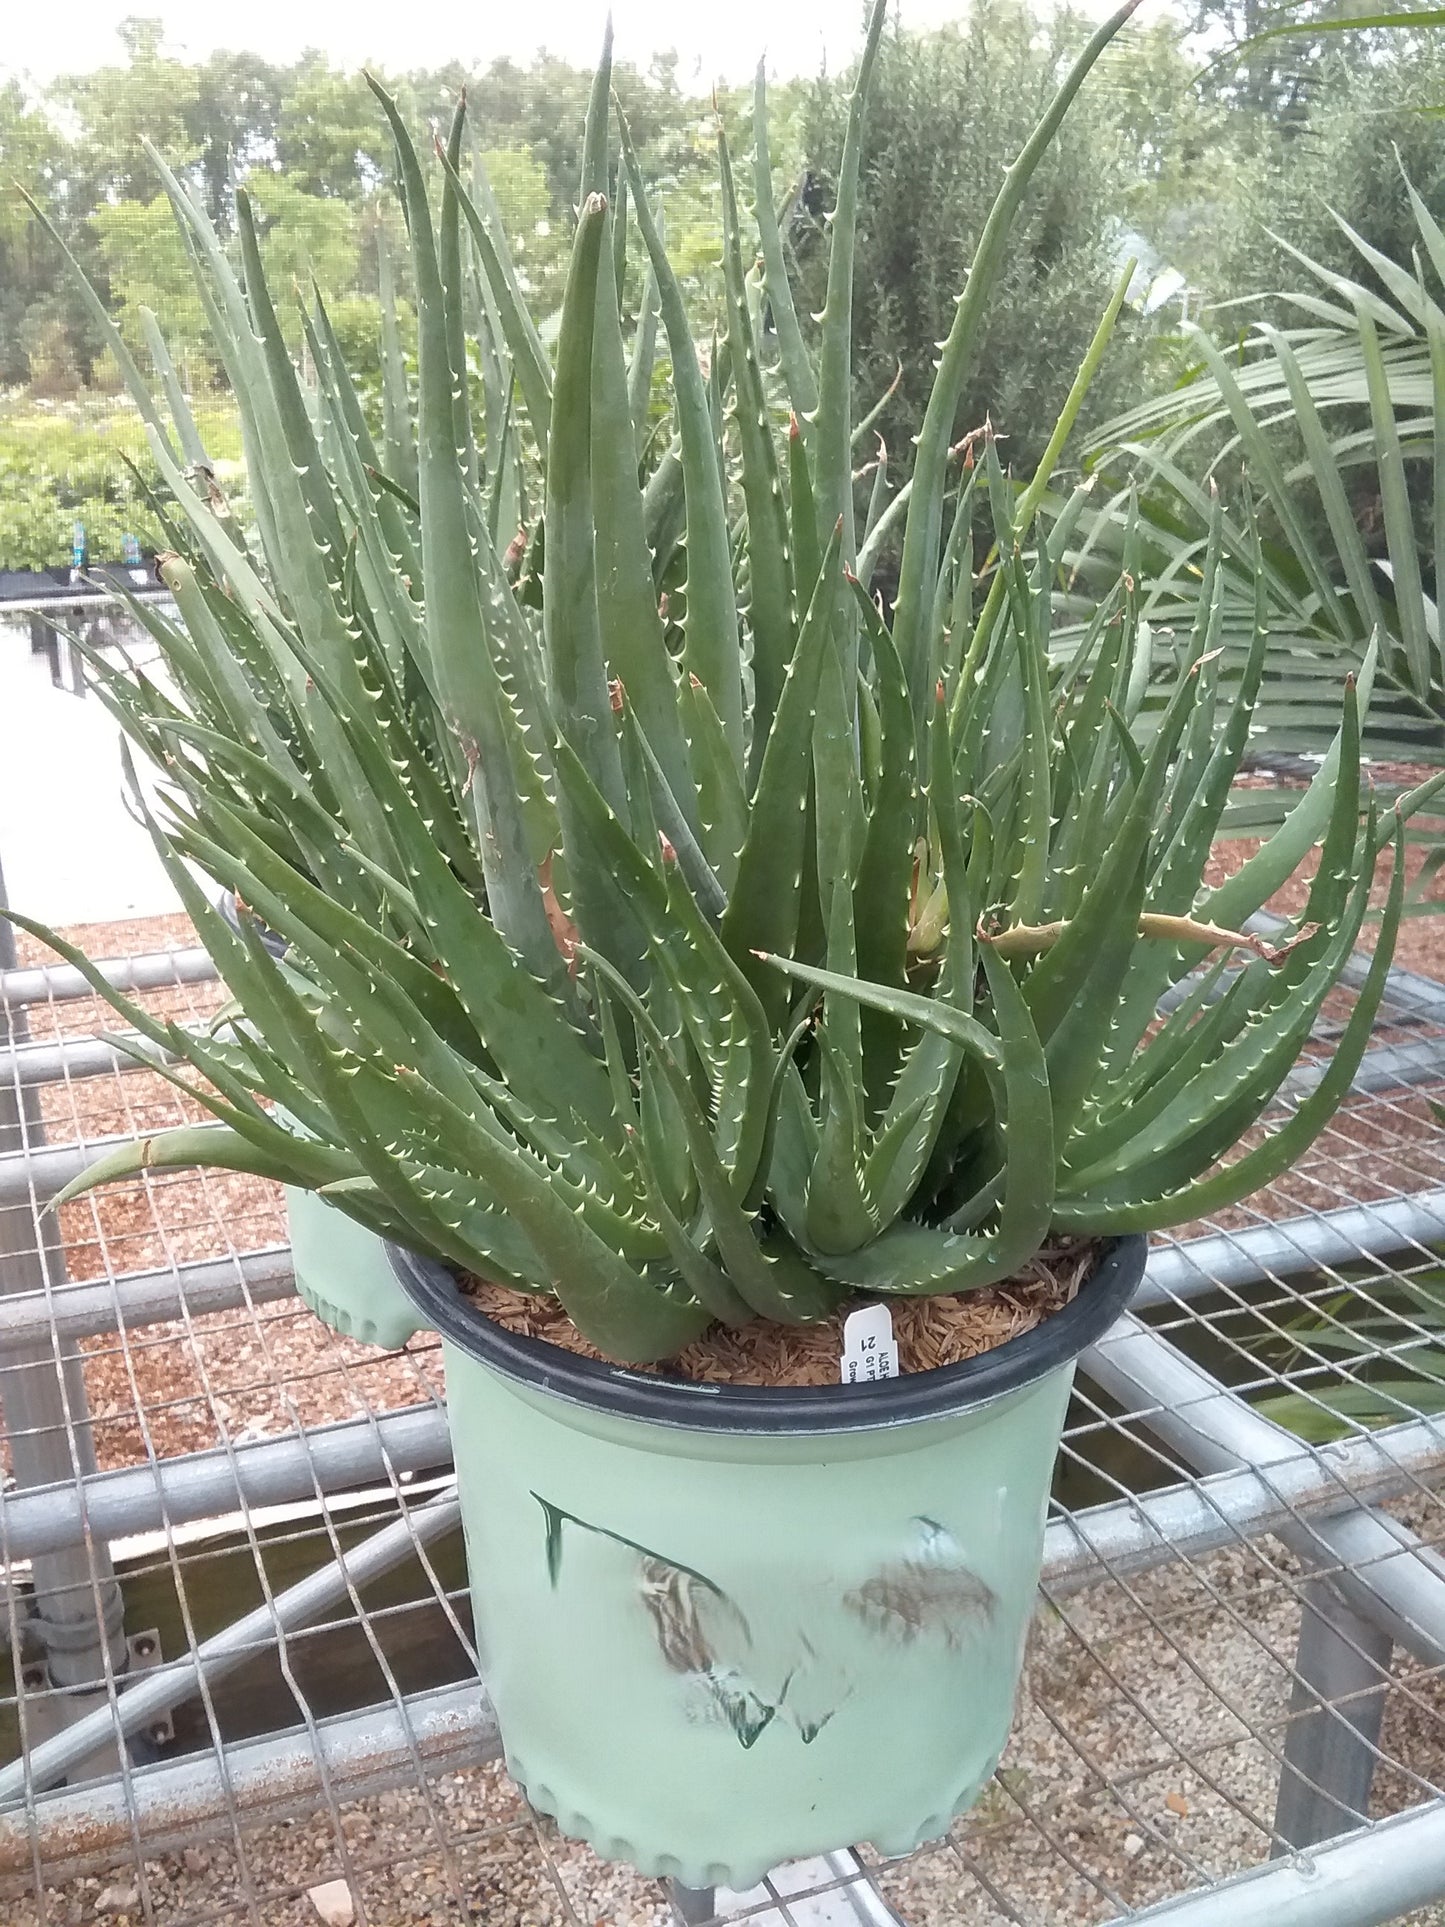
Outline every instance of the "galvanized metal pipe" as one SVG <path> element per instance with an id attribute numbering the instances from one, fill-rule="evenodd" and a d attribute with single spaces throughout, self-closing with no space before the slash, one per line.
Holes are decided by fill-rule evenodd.
<path id="1" fill-rule="evenodd" d="M 127 1659 L 122 1600 L 106 1542 L 88 1541 L 84 1533 L 43 1550 L 32 1564 L 33 1595 L 30 1622 L 53 1685 L 78 1688 L 104 1681 L 108 1673 L 124 1671 Z M 16 1489 L 36 1492 L 68 1480 L 73 1491 L 97 1469 L 80 1357 L 75 1341 L 48 1335 L 6 1359 L 0 1398 Z M 63 1253 L 54 1221 L 36 1222 L 25 1202 L 0 1200 L 0 1300 L 12 1293 L 48 1295 L 65 1276 Z M 0 1142 L 16 1141 L 28 1150 L 42 1141 L 43 1131 L 35 1090 L 19 1089 L 0 1076 Z M 25 1013 L 0 1007 L 0 1043 L 8 1045 L 25 1037 Z M 15 963 L 13 926 L 0 919 L 0 966 Z M 74 1700 L 60 1702 L 69 1714 Z"/>
<path id="2" fill-rule="evenodd" d="M 1134 1309 L 1201 1296 L 1215 1290 L 1365 1263 L 1370 1259 L 1386 1259 L 1403 1250 L 1427 1250 L 1445 1243 L 1445 1188 L 1368 1204 L 1357 1205 L 1155 1247 L 1149 1253 L 1145 1278 L 1133 1301 Z"/>
<path id="3" fill-rule="evenodd" d="M 236 1509 L 237 1477 L 258 1502 L 290 1502 L 364 1483 L 382 1469 L 378 1440 L 394 1462 L 412 1471 L 449 1464 L 450 1446 L 443 1415 L 432 1407 L 330 1426 L 311 1433 L 309 1453 L 297 1439 L 263 1441 L 103 1475 L 45 1493 L 0 1495 L 0 1543 L 13 1560 L 74 1540 L 89 1519 L 92 1530 L 116 1537 Z M 1049 1524 L 1046 1569 L 1051 1585 L 1072 1586 L 1095 1582 L 1105 1569 L 1137 1571 L 1288 1523 L 1291 1509 L 1314 1512 L 1342 1503 L 1342 1487 L 1376 1502 L 1436 1473 L 1445 1461 L 1445 1440 L 1435 1423 L 1419 1419 L 1313 1452 L 1293 1441 L 1291 1459 L 1272 1466 L 1267 1482 L 1246 1469 L 1201 1484 L 1142 1495 Z M 291 1293 L 290 1254 L 281 1248 L 248 1256 L 25 1294 L 11 1304 L 0 1298 L 0 1344 L 56 1329 L 80 1335 L 177 1316 L 183 1299 L 192 1312 L 222 1310 Z M 1242 1256 L 1227 1239 L 1199 1273 L 1187 1273 L 1169 1286 L 1171 1294 L 1197 1277 L 1201 1289 Z M 1180 1269 L 1197 1247 L 1188 1245 L 1151 1253 L 1151 1265 Z M 1309 1261 L 1292 1238 L 1280 1253 L 1258 1253 L 1274 1269 Z M 1261 1227 L 1239 1236 L 1253 1253 L 1257 1236 L 1275 1228 Z"/>
<path id="4" fill-rule="evenodd" d="M 1324 1582 L 1313 1578 L 1303 1586 L 1303 1607 L 1274 1823 L 1275 1857 L 1311 1847 L 1350 1831 L 1367 1820 L 1393 1652 L 1390 1635 L 1353 1610 Z"/>
<path id="5" fill-rule="evenodd" d="M 94 1336 L 178 1320 L 185 1312 L 193 1316 L 230 1311 L 295 1295 L 295 1283 L 289 1247 L 279 1246 L 230 1258 L 199 1261 L 90 1281 L 66 1281 L 47 1291 L 27 1291 L 0 1297 L 0 1357 L 17 1347 L 47 1342 L 52 1333 L 63 1338 Z"/>
<path id="6" fill-rule="evenodd" d="M 88 1523 L 93 1534 L 112 1539 L 233 1512 L 244 1499 L 255 1505 L 305 1502 L 318 1494 L 358 1488 L 388 1475 L 434 1471 L 452 1463 L 445 1413 L 425 1406 L 321 1428 L 302 1438 L 268 1440 L 109 1473 L 44 1492 L 0 1494 L 0 1549 L 9 1560 L 27 1559 L 43 1548 L 74 1542 Z M 1347 1490 L 1373 1503 L 1438 1474 L 1445 1462 L 1445 1439 L 1436 1425 L 1420 1419 L 1313 1453 L 1297 1445 L 1292 1459 L 1271 1466 L 1267 1477 L 1249 1469 L 1225 1472 L 1189 1485 L 1115 1501 L 1049 1522 L 1045 1540 L 1045 1582 L 1054 1591 L 1078 1589 L 1112 1574 L 1134 1574 L 1287 1526 L 1295 1516 L 1348 1505 Z"/>
<path id="7" fill-rule="evenodd" d="M 56 1043 L 35 1043 L 16 1047 L 0 1059 L 0 1077 L 10 1079 L 24 1087 L 111 1075 L 142 1068 L 135 1059 L 102 1038 L 88 1036 L 66 1039 Z M 161 1061 L 174 1062 L 174 1053 L 165 1052 Z"/>
<path id="8" fill-rule="evenodd" d="M 478 1683 L 471 1682 L 316 1722 L 315 1726 L 226 1747 L 223 1761 L 215 1752 L 193 1754 L 67 1791 L 40 1796 L 22 1813 L 0 1820 L 0 1894 L 31 1894 L 37 1860 L 47 1886 L 106 1869 L 135 1855 L 138 1838 L 148 1857 L 234 1834 L 234 1826 L 261 1827 L 314 1812 L 332 1801 L 348 1801 L 415 1782 L 419 1764 L 432 1774 L 448 1773 L 496 1759 L 501 1751 L 494 1715 Z"/>
<path id="9" fill-rule="evenodd" d="M 1247 1405 L 1161 1336 L 1128 1312 L 1080 1361 L 1081 1370 L 1189 1464 L 1206 1472 L 1248 1466 L 1270 1481 L 1275 1469 L 1299 1459 L 1300 1441 Z M 1445 1665 L 1445 1563 L 1394 1518 L 1358 1504 L 1342 1483 L 1337 1508 L 1278 1527 L 1278 1537 L 1331 1583 L 1343 1599 L 1432 1666 Z"/>
<path id="10" fill-rule="evenodd" d="M 1109 1577 L 1126 1578 L 1183 1557 L 1194 1558 L 1266 1533 L 1281 1535 L 1300 1519 L 1378 1502 L 1438 1477 L 1445 1468 L 1445 1431 L 1433 1421 L 1417 1420 L 1314 1450 L 1293 1441 L 1293 1453 L 1261 1470 L 1248 1466 L 1050 1519 L 1046 1529 L 1043 1580 L 1051 1594 L 1075 1590 Z"/>
<path id="11" fill-rule="evenodd" d="M 123 1134 L 93 1140 L 88 1145 L 34 1146 L 28 1150 L 0 1156 L 0 1207 L 16 1207 L 22 1209 L 47 1203 L 101 1155 L 120 1146 L 135 1142 L 131 1134 Z M 4 1133 L 4 1121 L 0 1118 L 0 1133 Z"/>
<path id="12" fill-rule="evenodd" d="M 0 1806 L 24 1799 L 27 1789 L 42 1792 L 60 1781 L 91 1752 L 116 1736 L 131 1737 L 195 1694 L 203 1683 L 221 1679 L 291 1630 L 314 1621 L 354 1589 L 358 1591 L 411 1557 L 414 1552 L 460 1527 L 460 1506 L 453 1487 L 378 1531 L 176 1659 L 148 1669 L 120 1693 L 0 1771 Z"/>
<path id="13" fill-rule="evenodd" d="M 1111 1927 L 1217 1927 L 1381 1927 L 1445 1895 L 1445 1800 L 1384 1820 L 1336 1842 L 1278 1861 L 1207 1890 L 1118 1918 Z"/>
<path id="14" fill-rule="evenodd" d="M 122 605 L 115 595 L 92 588 L 80 593 L 60 593 L 9 597 L 0 602 L 0 623 L 22 615 L 36 615 L 44 617 L 59 613 L 81 616 L 114 616 L 122 612 Z M 175 604 L 168 589 L 142 583 L 128 589 L 128 595 L 136 601 Z"/>
<path id="15" fill-rule="evenodd" d="M 1445 1242 L 1445 1188 L 1410 1196 L 1332 1210 L 1155 1247 L 1150 1253 L 1145 1278 L 1133 1302 L 1136 1308 L 1192 1299 L 1213 1291 L 1388 1258 L 1403 1250 L 1426 1251 Z M 48 1341 L 52 1327 L 50 1305 L 59 1330 L 77 1335 L 92 1335 L 178 1317 L 183 1298 L 193 1312 L 232 1311 L 249 1301 L 287 1296 L 289 1272 L 285 1251 L 278 1249 L 122 1276 L 117 1279 L 59 1286 L 47 1299 L 38 1293 L 20 1294 L 10 1303 L 0 1299 L 0 1352 L 20 1343 Z"/>
<path id="16" fill-rule="evenodd" d="M 100 962 L 98 968 L 108 983 L 119 989 L 137 991 L 210 981 L 217 977 L 216 967 L 205 949 L 192 947 Z M 71 965 L 0 968 L 0 1004 L 16 1008 L 34 1003 L 69 1001 L 97 994 L 80 971 Z"/>
<path id="17" fill-rule="evenodd" d="M 430 1472 L 451 1464 L 451 1449 L 445 1413 L 439 1406 L 425 1406 L 319 1428 L 306 1433 L 173 1458 L 29 1491 L 0 1491 L 0 1557 L 8 1563 L 93 1540 L 101 1543 L 171 1524 L 222 1516 L 244 1505 L 255 1507 L 304 1501 L 325 1493 L 386 1481 L 391 1474 Z"/>
<path id="18" fill-rule="evenodd" d="M 1445 1080 L 1445 1038 L 1428 1038 L 1397 1045 L 1378 1047 L 1365 1051 L 1349 1088 L 1352 1093 L 1366 1093 L 1431 1085 Z M 1328 1059 L 1299 1063 L 1284 1079 L 1278 1095 L 1285 1100 L 1297 1102 L 1315 1089 L 1323 1078 L 1328 1067 Z"/>

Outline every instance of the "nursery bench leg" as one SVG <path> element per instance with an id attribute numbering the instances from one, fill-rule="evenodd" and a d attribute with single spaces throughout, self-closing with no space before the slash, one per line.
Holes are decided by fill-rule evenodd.
<path id="1" fill-rule="evenodd" d="M 690 1889 L 670 1880 L 667 1885 L 669 1899 L 680 1927 L 698 1927 L 716 1918 L 716 1889 Z"/>
<path id="2" fill-rule="evenodd" d="M 1347 1606 L 1324 1579 L 1306 1581 L 1295 1678 L 1274 1825 L 1274 1858 L 1347 1832 L 1366 1820 L 1393 1647 L 1391 1635 Z"/>
<path id="3" fill-rule="evenodd" d="M 30 1612 L 22 1634 L 40 1650 L 36 1663 L 16 1666 L 21 1696 L 61 1689 L 52 1699 L 29 1701 L 27 1746 L 53 1724 L 67 1725 L 107 1702 L 106 1674 L 123 1674 L 128 1663 L 121 1595 L 105 1543 L 97 1541 L 47 1551 L 32 1558 Z M 0 1398 L 17 1489 L 69 1485 L 97 1471 L 78 1342 L 70 1339 L 0 1351 Z M 48 1293 L 64 1281 L 64 1252 L 53 1214 L 36 1223 L 28 1195 L 0 1207 L 0 1293 Z M 0 1155 L 20 1154 L 44 1141 L 38 1089 L 18 1086 L 11 1053 L 28 1039 L 27 1016 L 0 1003 Z M 78 1764 L 80 1775 L 112 1770 L 117 1762 L 113 1743 Z M 0 919 L 0 969 L 13 970 L 17 963 L 12 926 Z"/>
<path id="4" fill-rule="evenodd" d="M 669 1881 L 668 1892 L 679 1927 L 697 1927 L 744 1912 L 750 1927 L 907 1927 L 874 1886 L 859 1856 L 850 1848 L 788 1864 L 775 1869 L 764 1886 L 740 1895 L 725 1889 L 692 1890 Z M 777 1897 L 775 1906 L 767 1906 L 769 1891 Z"/>

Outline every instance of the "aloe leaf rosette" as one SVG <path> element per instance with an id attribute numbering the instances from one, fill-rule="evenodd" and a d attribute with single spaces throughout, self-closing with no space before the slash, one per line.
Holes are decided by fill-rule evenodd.
<path id="1" fill-rule="evenodd" d="M 245 526 L 218 493 L 182 403 L 172 416 L 112 330 L 166 489 L 174 618 L 138 606 L 167 674 L 93 664 L 100 695 L 164 779 L 155 843 L 243 1018 L 204 1035 L 153 1016 L 35 923 L 131 1024 L 125 1047 L 198 1095 L 214 1121 L 114 1149 L 70 1189 L 193 1161 L 257 1173 L 315 1191 L 363 1225 L 475 1276 L 558 1297 L 581 1333 L 617 1361 L 664 1359 L 713 1323 L 819 1320 L 855 1293 L 959 1293 L 1009 1277 L 1051 1237 L 1153 1229 L 1219 1209 L 1269 1181 L 1319 1133 L 1352 1078 L 1381 992 L 1399 912 L 1399 864 L 1371 969 L 1324 1077 L 1291 1112 L 1269 1109 L 1356 943 L 1380 849 L 1400 835 L 1361 796 L 1358 687 L 1341 689 L 1335 746 L 1282 828 L 1228 883 L 1202 882 L 1264 677 L 1263 619 L 1241 677 L 1219 676 L 1221 599 L 1203 594 L 1192 634 L 1151 631 L 1128 560 L 1065 661 L 1051 648 L 1070 513 L 1059 514 L 1054 469 L 1119 305 L 1112 303 L 1038 475 L 1009 477 L 986 433 L 958 460 L 956 407 L 1016 210 L 1064 112 L 1132 3 L 1096 31 L 1005 179 L 945 345 L 903 503 L 855 501 L 850 348 L 854 223 L 882 1 L 869 24 L 839 176 L 826 310 L 806 337 L 784 277 L 760 79 L 752 167 L 736 178 L 722 138 L 724 332 L 702 356 L 636 152 L 611 113 L 607 58 L 593 91 L 572 260 L 554 346 L 528 315 L 485 177 L 468 159 L 462 116 L 425 164 L 385 91 L 411 258 L 386 267 L 380 415 L 353 383 L 319 297 L 307 302 L 300 363 L 266 282 L 242 195 L 239 261 L 222 247 L 185 182 L 161 167 L 242 417 L 252 513 Z M 1320 844 L 1306 911 L 1273 949 L 1244 926 Z M 902 543 L 898 603 L 888 611 L 863 587 L 885 518 Z M 670 362 L 671 420 L 658 436 L 645 421 L 654 357 Z M 415 291 L 416 365 L 401 355 L 392 280 Z M 237 895 L 238 929 L 216 912 L 195 871 Z M 157 392 L 180 402 L 156 327 Z"/>

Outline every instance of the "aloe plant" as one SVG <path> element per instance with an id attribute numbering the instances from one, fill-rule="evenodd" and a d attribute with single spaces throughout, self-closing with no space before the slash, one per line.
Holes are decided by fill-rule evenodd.
<path id="1" fill-rule="evenodd" d="M 702 364 L 625 126 L 614 151 L 605 53 L 591 101 L 579 217 L 554 359 L 527 318 L 484 195 L 463 183 L 461 120 L 437 158 L 438 197 L 389 98 L 420 322 L 415 425 L 400 381 L 388 391 L 386 449 L 375 448 L 319 307 L 312 316 L 314 388 L 290 364 L 254 249 L 238 282 L 181 185 L 168 179 L 244 410 L 258 546 L 242 544 L 130 367 L 173 506 L 181 627 L 142 616 L 206 700 L 170 702 L 138 675 L 110 679 L 116 713 L 171 778 L 156 844 L 245 1021 L 204 1037 L 153 1017 L 37 924 L 133 1025 L 132 1053 L 198 1094 L 216 1120 L 115 1149 L 71 1188 L 198 1160 L 312 1187 L 362 1223 L 475 1274 L 558 1296 L 581 1332 L 618 1360 L 663 1358 L 714 1321 L 819 1319 L 855 1292 L 957 1292 L 1008 1277 L 1051 1236 L 1153 1228 L 1216 1209 L 1270 1180 L 1319 1132 L 1354 1074 L 1380 996 L 1399 911 L 1399 869 L 1372 967 L 1323 1080 L 1295 1110 L 1234 1162 L 1221 1163 L 1264 1114 L 1353 947 L 1385 829 L 1361 800 L 1358 690 L 1344 687 L 1338 737 L 1314 785 L 1270 843 L 1229 883 L 1200 887 L 1212 838 L 1247 740 L 1264 664 L 1262 621 L 1238 684 L 1220 681 L 1220 597 L 1206 593 L 1191 636 L 1169 643 L 1140 618 L 1141 585 L 1125 566 L 1067 663 L 1049 656 L 1067 512 L 1036 537 L 1035 517 L 1123 293 L 1107 313 L 1039 473 L 1016 490 L 984 436 L 952 485 L 952 414 L 1015 209 L 1066 108 L 1134 0 L 1096 32 L 1005 181 L 947 343 L 909 483 L 899 601 L 890 623 L 857 578 L 848 361 L 855 190 L 884 1 L 876 3 L 848 124 L 817 367 L 792 329 L 774 366 L 758 316 L 793 312 L 770 231 L 765 92 L 759 84 L 753 175 L 765 247 L 760 290 L 726 141 L 720 134 L 727 334 Z M 676 440 L 653 473 L 638 472 L 638 409 L 649 326 L 620 317 L 617 181 L 625 184 L 671 359 Z M 518 578 L 497 509 L 519 417 L 544 453 L 542 519 Z M 1272 950 L 1241 926 L 1323 839 L 1300 927 Z M 212 908 L 186 860 L 238 895 L 239 932 Z M 980 491 L 995 518 L 996 555 L 979 570 L 971 545 Z M 479 425 L 467 404 L 474 341 L 492 399 Z M 1163 675 L 1168 705 L 1142 720 Z M 257 920 L 287 942 L 276 962 Z"/>

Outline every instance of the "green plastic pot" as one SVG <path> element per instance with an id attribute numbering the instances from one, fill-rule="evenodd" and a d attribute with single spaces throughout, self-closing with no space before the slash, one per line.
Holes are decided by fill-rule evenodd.
<path id="1" fill-rule="evenodd" d="M 294 1277 L 298 1293 L 309 1309 L 340 1335 L 395 1350 L 421 1328 L 422 1321 L 398 1284 L 383 1239 L 313 1193 L 286 1186 L 285 1195 Z"/>
<path id="2" fill-rule="evenodd" d="M 508 1768 L 533 1805 L 603 1856 L 694 1887 L 749 1888 L 777 1863 L 868 1840 L 892 1856 L 940 1835 L 986 1786 L 1007 1739 L 1037 1583 L 1050 1482 L 1077 1356 L 1115 1321 L 1141 1279 L 1146 1241 L 1131 1237 L 1108 1246 L 1072 1304 L 1036 1330 L 967 1363 L 866 1385 L 771 1389 L 699 1384 L 598 1363 L 502 1330 L 471 1310 L 445 1268 L 391 1246 L 392 1265 L 420 1321 L 441 1332 L 482 1677 L 497 1715 Z"/>

